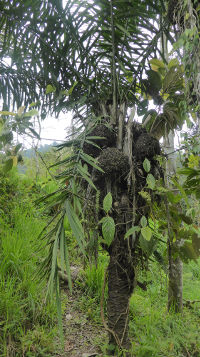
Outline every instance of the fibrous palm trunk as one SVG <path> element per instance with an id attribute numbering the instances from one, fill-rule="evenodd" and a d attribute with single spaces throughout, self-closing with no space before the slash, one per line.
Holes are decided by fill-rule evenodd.
<path id="1" fill-rule="evenodd" d="M 129 311 L 129 300 L 134 288 L 135 276 L 135 268 L 140 256 L 141 250 L 138 245 L 138 237 L 133 234 L 125 239 L 125 235 L 128 229 L 133 226 L 138 225 L 142 216 L 148 215 L 149 209 L 148 203 L 143 199 L 139 193 L 146 185 L 146 180 L 147 174 L 143 167 L 143 162 L 146 157 L 151 161 L 151 173 L 153 174 L 159 171 L 157 168 L 158 163 L 153 159 L 154 155 L 161 153 L 159 143 L 155 138 L 151 137 L 141 125 L 134 122 L 132 114 L 126 121 L 126 103 L 122 103 L 117 109 L 117 122 L 114 127 L 110 121 L 111 132 L 108 126 L 108 122 L 111 117 L 112 109 L 105 104 L 101 103 L 102 114 L 99 115 L 103 118 L 101 124 L 95 126 L 90 135 L 95 136 L 101 136 L 105 139 L 97 143 L 101 148 L 100 150 L 88 145 L 83 146 L 83 150 L 97 158 L 97 162 L 103 173 L 93 169 L 93 181 L 100 192 L 99 203 L 99 220 L 105 216 L 105 212 L 102 210 L 104 197 L 110 192 L 112 196 L 113 204 L 112 209 L 109 213 L 112 217 L 115 223 L 115 235 L 113 241 L 108 245 L 104 244 L 104 248 L 108 251 L 110 258 L 108 269 L 108 299 L 107 304 L 108 326 L 105 325 L 109 333 L 109 341 L 113 348 L 109 353 L 116 356 L 116 351 L 122 350 L 128 357 L 130 354 L 129 350 L 130 344 L 128 333 Z M 145 255 L 141 253 L 141 258 Z"/>
<path id="2" fill-rule="evenodd" d="M 133 290 L 135 273 L 134 272 L 133 260 L 129 259 L 127 245 L 124 239 L 124 235 L 118 235 L 115 239 L 112 249 L 112 253 L 110 256 L 110 261 L 108 269 L 108 294 L 107 307 L 109 334 L 109 341 L 110 345 L 116 346 L 117 345 L 119 349 L 125 349 L 128 357 L 130 346 L 130 342 L 128 334 L 129 316 L 129 299 Z"/>

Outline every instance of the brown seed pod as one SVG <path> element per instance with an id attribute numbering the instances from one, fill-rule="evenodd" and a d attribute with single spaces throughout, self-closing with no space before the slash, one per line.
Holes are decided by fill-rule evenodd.
<path id="1" fill-rule="evenodd" d="M 89 143 L 85 142 L 83 146 L 83 151 L 87 154 L 93 157 L 97 157 L 100 153 L 101 152 L 101 148 L 105 147 L 112 146 L 114 145 L 116 140 L 116 136 L 113 130 L 109 128 L 103 124 L 99 124 L 88 134 L 89 138 L 91 136 L 95 136 L 103 138 L 101 139 L 88 139 L 100 147 L 100 148 L 99 148 Z"/>
<path id="2" fill-rule="evenodd" d="M 159 155 L 161 151 L 160 148 L 159 141 L 148 133 L 145 133 L 141 135 L 137 140 L 134 147 L 134 155 L 135 155 L 137 159 L 141 159 L 148 158 L 152 159 L 155 155 Z"/>
<path id="3" fill-rule="evenodd" d="M 98 165 L 104 170 L 104 174 L 98 171 L 95 175 L 97 179 L 103 176 L 105 177 L 107 176 L 111 176 L 116 174 L 120 175 L 124 177 L 128 172 L 129 170 L 129 166 L 128 157 L 124 155 L 121 151 L 116 148 L 112 147 L 108 147 L 110 148 L 103 149 L 99 157 L 98 158 Z"/>

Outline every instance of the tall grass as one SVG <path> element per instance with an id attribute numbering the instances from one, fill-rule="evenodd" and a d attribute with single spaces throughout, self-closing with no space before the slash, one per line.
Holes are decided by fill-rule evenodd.
<path id="1" fill-rule="evenodd" d="M 165 274 L 160 274 L 159 280 L 159 268 L 154 264 L 153 274 L 149 272 L 148 277 L 152 282 L 148 287 L 147 292 L 137 288 L 130 301 L 130 331 L 132 346 L 133 356 L 144 357 L 184 357 L 191 356 L 196 357 L 200 356 L 200 329 L 199 325 L 200 311 L 200 303 L 196 303 L 189 308 L 184 305 L 183 314 L 176 314 L 172 312 L 167 313 L 167 287 Z M 198 273 L 199 266 L 192 262 L 185 266 L 183 278 L 184 285 L 183 294 L 184 301 L 189 299 L 192 300 L 200 299 L 200 277 Z"/>
<path id="2" fill-rule="evenodd" d="M 53 303 L 45 303 L 46 282 L 41 280 L 35 274 L 39 262 L 42 258 L 43 252 L 38 249 L 41 242 L 38 241 L 38 235 L 45 224 L 44 219 L 38 217 L 29 198 L 20 191 L 23 188 L 15 186 L 16 191 L 12 200 L 8 202 L 9 211 L 2 209 L 0 219 L 0 356 L 5 357 L 20 356 L 45 356 L 52 355 L 54 348 L 52 344 L 53 337 L 56 332 L 55 328 L 56 308 Z"/>
<path id="3" fill-rule="evenodd" d="M 200 303 L 197 302 L 188 307 L 184 304 L 183 314 L 176 314 L 172 312 L 167 313 L 167 297 L 168 293 L 167 284 L 167 278 L 166 274 L 157 263 L 150 263 L 148 272 L 142 272 L 138 273 L 138 280 L 143 281 L 149 281 L 147 287 L 147 291 L 144 291 L 137 286 L 130 300 L 130 320 L 129 324 L 130 338 L 132 346 L 132 356 L 137 357 L 200 357 L 200 323 Z M 87 316 L 95 322 L 98 321 L 97 316 L 100 312 L 98 308 L 99 304 L 104 276 L 105 269 L 108 261 L 108 257 L 100 254 L 99 264 L 96 269 L 94 265 L 88 266 L 85 272 L 85 278 L 84 283 L 86 295 L 82 296 L 79 300 L 79 308 L 85 311 Z M 188 265 L 184 265 L 183 286 L 183 293 L 184 303 L 187 299 L 191 301 L 200 300 L 200 265 L 191 261 Z M 102 341 L 98 341 L 99 345 L 103 352 L 103 357 L 106 356 L 107 343 L 102 344 Z"/>
<path id="4" fill-rule="evenodd" d="M 88 294 L 93 297 L 96 297 L 99 302 L 101 298 L 101 297 L 104 280 L 105 271 L 107 267 L 109 261 L 109 257 L 105 254 L 99 254 L 98 262 L 97 266 L 93 264 L 88 266 L 85 270 L 85 280 L 86 290 L 87 294 Z M 105 292 L 105 299 L 107 296 L 107 287 L 106 285 Z"/>

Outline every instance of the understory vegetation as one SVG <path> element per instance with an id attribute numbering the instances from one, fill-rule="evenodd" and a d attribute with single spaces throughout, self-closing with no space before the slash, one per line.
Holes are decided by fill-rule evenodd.
<path id="1" fill-rule="evenodd" d="M 59 332 L 57 326 L 57 316 L 55 300 L 45 301 L 46 287 L 46 281 L 37 274 L 37 266 L 43 258 L 44 252 L 43 242 L 38 238 L 41 231 L 50 216 L 50 212 L 46 212 L 44 206 L 36 207 L 34 203 L 44 189 L 44 177 L 40 177 L 37 186 L 32 179 L 26 175 L 21 175 L 14 168 L 10 173 L 1 175 L 1 190 L 0 207 L 1 211 L 0 224 L 1 229 L 0 264 L 0 355 L 5 357 L 20 356 L 53 356 L 57 353 L 62 354 L 59 344 Z M 200 268 L 199 263 L 193 261 L 184 265 L 183 283 L 183 295 L 184 307 L 183 314 L 167 313 L 167 274 L 157 262 L 150 261 L 146 270 L 138 271 L 137 277 L 141 284 L 145 286 L 145 290 L 137 286 L 135 291 L 130 300 L 130 320 L 129 324 L 132 349 L 133 356 L 171 357 L 178 356 L 200 356 L 199 326 L 200 314 Z M 104 330 L 101 318 L 100 305 L 105 272 L 110 257 L 100 248 L 97 267 L 95 264 L 84 263 L 82 258 L 77 252 L 69 225 L 65 228 L 69 238 L 71 234 L 69 250 L 71 263 L 79 268 L 79 274 L 74 282 L 72 296 L 75 292 L 76 297 L 74 307 L 78 314 L 79 320 L 93 325 L 94 334 L 97 327 Z M 70 297 L 66 282 L 62 282 L 63 313 L 70 308 Z M 106 340 L 103 345 L 98 333 L 93 342 L 99 352 L 99 356 L 106 356 L 108 340 Z M 79 335 L 79 328 L 76 329 L 77 339 L 82 340 L 83 336 Z M 68 332 L 68 324 L 64 321 L 64 332 Z M 104 294 L 106 298 L 108 292 L 106 285 Z M 106 306 L 104 302 L 104 314 L 106 320 Z"/>
<path id="2" fill-rule="evenodd" d="M 45 298 L 46 282 L 37 275 L 37 266 L 44 253 L 41 249 L 41 243 L 38 239 L 39 234 L 46 221 L 46 217 L 42 215 L 40 209 L 34 207 L 33 201 L 36 197 L 39 191 L 33 181 L 25 176 L 20 176 L 14 171 L 7 176 L 1 174 L 0 179 L 0 189 L 1 193 L 0 200 L 0 232 L 1 236 L 0 245 L 0 347 L 0 356 L 46 356 L 54 350 L 53 339 L 56 333 L 56 307 L 54 303 L 45 302 Z"/>
<path id="3" fill-rule="evenodd" d="M 150 282 L 145 291 L 138 286 L 135 291 L 130 300 L 130 320 L 129 324 L 132 348 L 132 355 L 140 357 L 174 357 L 191 356 L 198 357 L 200 354 L 200 342 L 199 338 L 200 330 L 200 302 L 199 298 L 200 294 L 200 264 L 192 262 L 184 266 L 183 281 L 183 294 L 184 306 L 183 313 L 177 314 L 172 311 L 167 312 L 168 279 L 166 274 L 156 262 L 152 262 L 146 272 L 141 272 L 138 277 L 142 280 Z M 81 297 L 78 303 L 82 310 L 95 322 L 101 323 L 100 316 L 99 302 L 100 300 L 99 293 L 102 289 L 103 281 L 102 263 L 97 269 L 93 266 L 85 271 L 84 290 L 86 285 L 86 295 Z M 106 356 L 107 345 L 100 346 L 103 353 L 102 356 Z"/>

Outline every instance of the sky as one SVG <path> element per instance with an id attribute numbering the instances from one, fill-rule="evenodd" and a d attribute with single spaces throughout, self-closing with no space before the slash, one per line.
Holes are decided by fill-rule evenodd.
<path id="1" fill-rule="evenodd" d="M 67 130 L 70 126 L 72 117 L 71 112 L 63 114 L 61 113 L 59 117 L 60 118 L 50 117 L 46 118 L 42 123 L 42 128 L 41 133 L 42 143 L 48 143 L 49 140 L 50 142 L 50 139 L 54 139 L 52 141 L 60 140 L 64 140 L 67 135 Z"/>
<path id="2" fill-rule="evenodd" d="M 48 117 L 41 122 L 41 135 L 40 133 L 41 140 L 36 139 L 32 139 L 26 135 L 21 136 L 15 139 L 23 144 L 23 148 L 29 148 L 42 145 L 49 144 L 55 142 L 59 143 L 65 140 L 68 134 L 71 123 L 72 117 L 72 113 L 70 112 L 68 113 L 60 113 L 59 118 L 52 117 Z M 179 136 L 176 130 L 175 139 L 175 148 L 179 147 L 180 133 Z M 134 119 L 135 120 L 141 123 L 143 117 L 138 117 L 136 112 Z M 152 100 L 149 104 L 149 109 L 155 109 L 155 107 Z M 39 128 L 37 124 L 34 128 L 39 134 Z M 186 130 L 186 126 L 184 124 L 183 130 Z"/>
<path id="3" fill-rule="evenodd" d="M 41 139 L 38 143 L 38 139 L 31 139 L 29 136 L 25 135 L 21 136 L 23 137 L 18 137 L 17 140 L 22 143 L 24 148 L 28 148 L 33 147 L 39 145 L 39 146 L 47 144 L 50 144 L 54 142 L 60 143 L 61 142 L 66 139 L 68 129 L 69 129 L 71 123 L 72 115 L 70 112 L 65 114 L 61 113 L 59 117 L 59 118 L 52 117 L 48 117 L 44 119 L 41 123 L 41 133 L 40 135 Z M 39 133 L 39 127 L 37 123 L 35 127 L 34 125 L 34 129 Z"/>

